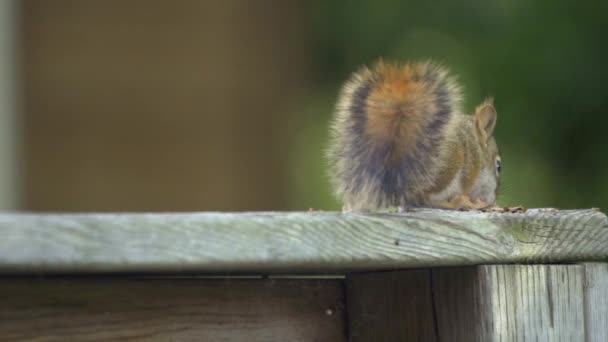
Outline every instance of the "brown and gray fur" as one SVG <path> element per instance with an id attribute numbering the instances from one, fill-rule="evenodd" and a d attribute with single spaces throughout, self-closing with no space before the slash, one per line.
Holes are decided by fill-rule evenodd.
<path id="1" fill-rule="evenodd" d="M 474 115 L 463 114 L 461 107 L 462 97 L 460 87 L 444 68 L 430 62 L 424 63 L 399 65 L 380 62 L 371 68 L 362 68 L 347 81 L 340 94 L 331 128 L 331 140 L 328 156 L 332 181 L 337 194 L 347 210 L 366 210 L 395 207 L 481 208 L 495 204 L 498 183 L 500 157 L 492 134 L 497 119 L 492 100 L 487 100 L 477 108 Z"/>

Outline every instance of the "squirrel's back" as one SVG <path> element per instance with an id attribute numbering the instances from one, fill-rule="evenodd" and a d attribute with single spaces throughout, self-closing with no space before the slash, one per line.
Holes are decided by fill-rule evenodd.
<path id="1" fill-rule="evenodd" d="M 423 63 L 399 65 L 380 62 L 371 68 L 364 68 L 355 73 L 342 89 L 333 119 L 331 143 L 328 153 L 333 183 L 338 194 L 347 205 L 358 207 L 364 206 L 371 208 L 420 204 L 420 192 L 434 182 L 432 169 L 438 167 L 437 162 L 449 124 L 461 110 L 461 96 L 460 87 L 444 68 L 432 63 Z"/>

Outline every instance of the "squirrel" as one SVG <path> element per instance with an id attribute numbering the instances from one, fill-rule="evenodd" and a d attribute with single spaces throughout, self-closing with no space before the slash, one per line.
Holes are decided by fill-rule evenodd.
<path id="1" fill-rule="evenodd" d="M 403 210 L 407 208 L 424 207 L 447 209 L 482 209 L 495 205 L 502 163 L 494 135 L 497 116 L 492 97 L 487 99 L 475 108 L 473 115 L 464 114 L 461 109 L 462 96 L 461 87 L 444 66 L 431 62 L 397 64 L 380 61 L 370 68 L 364 67 L 354 73 L 344 85 L 338 99 L 330 130 L 330 145 L 327 152 L 331 180 L 338 198 L 343 201 L 343 211 L 366 211 L 393 208 Z"/>

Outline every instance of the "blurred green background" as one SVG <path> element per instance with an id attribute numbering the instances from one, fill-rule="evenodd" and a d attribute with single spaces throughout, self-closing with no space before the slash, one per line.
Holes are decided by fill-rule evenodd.
<path id="1" fill-rule="evenodd" d="M 369 63 L 380 57 L 402 61 L 432 58 L 450 66 L 465 86 L 466 110 L 471 111 L 485 96 L 494 95 L 499 119 L 496 133 L 504 165 L 499 204 L 567 208 L 598 207 L 608 209 L 608 138 L 605 132 L 608 124 L 608 93 L 605 81 L 608 77 L 606 33 L 606 15 L 608 7 L 605 2 L 537 1 L 450 1 L 417 2 L 395 1 L 348 2 L 332 1 L 315 2 L 312 19 L 316 92 L 306 104 L 305 114 L 300 115 L 302 128 L 295 140 L 294 169 L 297 193 L 293 207 L 312 206 L 338 208 L 328 193 L 326 180 L 320 176 L 325 168 L 318 153 L 326 142 L 327 116 L 340 83 L 361 64 Z"/>
<path id="2" fill-rule="evenodd" d="M 15 208 L 33 210 L 94 211 L 255 210 L 340 209 L 329 188 L 324 157 L 329 122 L 339 88 L 353 70 L 381 58 L 403 61 L 434 59 L 450 67 L 464 85 L 467 112 L 488 95 L 494 96 L 499 118 L 496 132 L 504 167 L 499 204 L 567 208 L 599 207 L 608 211 L 608 144 L 607 91 L 606 3 L 598 1 L 365 1 L 237 1 L 213 2 L 191 1 L 58 1 L 26 0 L 12 7 L 15 19 L 16 79 L 21 100 L 14 130 L 22 132 L 17 140 Z"/>

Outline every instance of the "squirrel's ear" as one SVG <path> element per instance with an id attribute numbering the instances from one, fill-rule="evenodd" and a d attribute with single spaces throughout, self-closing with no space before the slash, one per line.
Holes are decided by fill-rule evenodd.
<path id="1" fill-rule="evenodd" d="M 485 143 L 493 135 L 494 129 L 496 124 L 497 114 L 493 104 L 493 99 L 489 98 L 477 107 L 475 111 L 475 124 L 477 129 L 480 136 Z"/>

